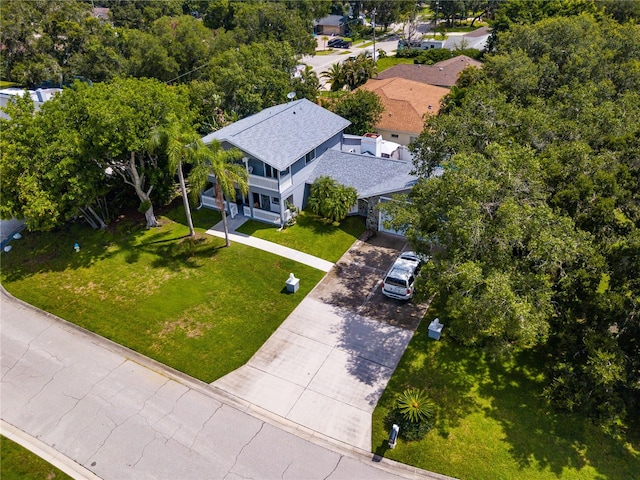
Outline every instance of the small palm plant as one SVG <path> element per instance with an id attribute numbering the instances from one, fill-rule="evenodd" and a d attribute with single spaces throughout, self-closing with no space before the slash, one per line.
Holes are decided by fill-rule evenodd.
<path id="1" fill-rule="evenodd" d="M 417 388 L 410 388 L 398 395 L 397 402 L 398 411 L 404 416 L 406 420 L 413 422 L 419 422 L 432 419 L 434 415 L 435 404 L 428 397 L 425 391 Z"/>
<path id="2" fill-rule="evenodd" d="M 400 435 L 409 440 L 416 440 L 422 438 L 430 430 L 434 423 L 436 406 L 434 402 L 430 399 L 424 390 L 415 388 L 409 388 L 397 396 L 396 401 L 395 415 L 396 421 L 400 427 Z"/>

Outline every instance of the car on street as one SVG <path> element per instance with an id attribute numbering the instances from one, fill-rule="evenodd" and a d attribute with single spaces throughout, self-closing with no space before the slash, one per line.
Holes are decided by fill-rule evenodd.
<path id="1" fill-rule="evenodd" d="M 388 297 L 400 300 L 409 300 L 414 297 L 416 275 L 417 276 L 424 259 L 416 253 L 411 251 L 407 251 L 400 254 L 384 277 L 382 284 L 382 293 Z"/>

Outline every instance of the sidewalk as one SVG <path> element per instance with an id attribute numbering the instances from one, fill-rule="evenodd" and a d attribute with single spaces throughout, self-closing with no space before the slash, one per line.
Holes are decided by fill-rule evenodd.
<path id="1" fill-rule="evenodd" d="M 236 215 L 234 219 L 227 218 L 228 222 L 229 238 L 231 242 L 235 242 L 247 245 L 256 248 L 284 257 L 326 272 L 330 271 L 334 264 L 325 260 L 281 245 L 244 234 L 236 232 L 236 229 L 249 219 L 241 215 Z M 223 223 L 221 221 L 205 233 L 221 238 L 225 238 Z"/>

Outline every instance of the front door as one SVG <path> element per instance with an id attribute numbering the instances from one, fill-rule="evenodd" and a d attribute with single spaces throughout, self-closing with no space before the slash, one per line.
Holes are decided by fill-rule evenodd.
<path id="1" fill-rule="evenodd" d="M 261 208 L 264 210 L 271 211 L 271 209 L 270 196 L 262 194 L 261 195 Z"/>

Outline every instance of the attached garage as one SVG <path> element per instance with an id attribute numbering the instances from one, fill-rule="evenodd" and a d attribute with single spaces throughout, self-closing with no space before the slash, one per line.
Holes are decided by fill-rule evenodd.
<path id="1" fill-rule="evenodd" d="M 385 212 L 379 211 L 379 221 L 378 225 L 379 231 L 392 234 L 401 236 L 405 236 L 405 232 L 404 229 L 400 230 L 395 230 L 391 228 L 385 228 L 385 222 L 391 219 Z"/>

